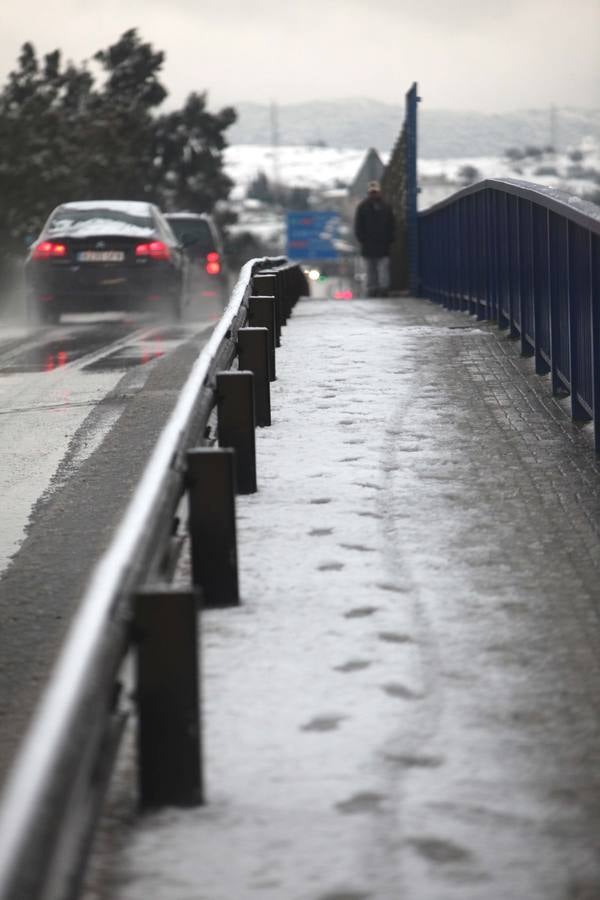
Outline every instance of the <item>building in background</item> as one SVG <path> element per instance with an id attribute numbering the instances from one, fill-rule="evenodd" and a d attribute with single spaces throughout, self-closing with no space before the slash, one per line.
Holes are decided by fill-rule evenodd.
<path id="1" fill-rule="evenodd" d="M 370 148 L 367 153 L 362 164 L 353 181 L 348 188 L 348 197 L 358 202 L 366 196 L 368 183 L 371 181 L 381 181 L 385 167 L 378 153 L 374 148 Z"/>

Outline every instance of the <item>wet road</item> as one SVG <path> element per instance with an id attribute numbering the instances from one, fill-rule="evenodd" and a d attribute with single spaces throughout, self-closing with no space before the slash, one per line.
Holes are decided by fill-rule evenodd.
<path id="1" fill-rule="evenodd" d="M 0 324 L 0 709 L 0 778 L 4 772 L 49 669 L 95 560 L 106 546 L 190 368 L 222 311 L 216 302 L 203 308 L 196 318 L 175 324 L 138 316 L 74 316 L 53 327 L 31 329 L 17 322 Z"/>
<path id="2" fill-rule="evenodd" d="M 176 348 L 205 323 L 161 324 L 148 319 L 109 316 L 97 318 L 82 316 L 66 320 L 65 324 L 49 329 L 4 328 L 0 335 L 0 493 L 4 513 L 0 525 L 0 572 L 5 568 L 11 556 L 18 548 L 32 505 L 48 487 L 54 472 L 76 431 L 91 411 L 118 383 L 127 371 L 139 370 L 129 381 L 128 391 L 142 386 L 153 364 Z M 78 452 L 79 462 L 95 448 L 119 413 L 114 409 L 99 418 L 93 430 L 88 429 L 85 444 Z"/>

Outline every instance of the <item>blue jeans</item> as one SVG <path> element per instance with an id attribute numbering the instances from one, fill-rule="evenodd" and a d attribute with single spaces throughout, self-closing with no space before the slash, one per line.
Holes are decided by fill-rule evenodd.
<path id="1" fill-rule="evenodd" d="M 377 296 L 379 292 L 388 293 L 390 281 L 389 272 L 389 257 L 378 257 L 380 258 L 366 257 L 367 293 L 371 296 Z"/>

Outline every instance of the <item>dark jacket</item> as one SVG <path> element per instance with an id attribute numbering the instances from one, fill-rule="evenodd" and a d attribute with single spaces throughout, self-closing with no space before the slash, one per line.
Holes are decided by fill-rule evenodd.
<path id="1" fill-rule="evenodd" d="M 354 225 L 355 235 L 361 247 L 362 256 L 368 258 L 378 258 L 390 255 L 390 246 L 394 240 L 395 230 L 395 222 L 392 210 L 380 197 L 368 196 L 361 201 L 356 210 Z"/>

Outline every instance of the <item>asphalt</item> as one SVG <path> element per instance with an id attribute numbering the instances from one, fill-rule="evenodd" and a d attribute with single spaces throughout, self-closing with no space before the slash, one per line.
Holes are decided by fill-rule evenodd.
<path id="1" fill-rule="evenodd" d="M 4 480 L 9 488 L 0 501 L 1 514 L 6 520 L 0 534 L 20 538 L 20 521 L 28 511 L 22 496 L 39 497 L 31 509 L 25 538 L 0 578 L 0 784 L 7 774 L 54 664 L 95 563 L 109 544 L 155 444 L 170 415 L 192 365 L 212 329 L 206 324 L 166 357 L 154 361 L 151 366 L 133 368 L 122 376 L 119 369 L 112 380 L 76 367 L 58 371 L 59 380 L 43 385 L 47 373 L 31 374 L 28 381 L 11 387 L 2 394 L 2 437 L 0 453 L 4 467 Z M 115 326 L 92 329 L 88 347 L 109 346 Z M 31 357 L 47 359 L 51 343 L 32 343 Z M 28 352 L 14 351 L 18 366 Z M 136 350 L 134 338 L 128 348 L 132 356 Z"/>
<path id="2" fill-rule="evenodd" d="M 207 612 L 202 616 L 207 807 L 135 817 L 122 799 L 99 843 L 85 898 L 180 900 L 364 900 L 596 900 L 600 895 L 600 469 L 588 427 L 572 424 L 566 399 L 553 398 L 547 377 L 538 377 L 505 332 L 421 300 L 404 297 L 385 300 L 302 300 L 284 331 L 276 384 L 272 385 L 273 425 L 257 433 L 259 492 L 238 500 L 238 532 L 243 604 L 239 609 Z"/>

